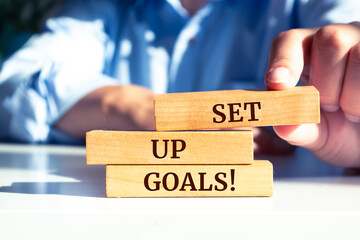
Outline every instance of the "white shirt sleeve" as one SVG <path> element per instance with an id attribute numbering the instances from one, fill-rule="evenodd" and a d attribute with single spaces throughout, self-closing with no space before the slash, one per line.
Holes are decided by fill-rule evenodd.
<path id="1" fill-rule="evenodd" d="M 43 142 L 64 141 L 56 138 L 62 134 L 51 134 L 57 131 L 52 126 L 63 114 L 85 95 L 93 90 L 103 86 L 118 84 L 116 80 L 104 74 L 104 65 L 111 56 L 108 51 L 114 48 L 106 33 L 104 20 L 93 15 L 92 19 L 77 19 L 69 17 L 62 17 L 50 19 L 46 22 L 46 32 L 35 35 L 27 42 L 25 46 L 8 59 L 1 67 L 0 76 L 0 83 L 10 79 L 20 83 L 13 94 L 5 100 L 4 104 L 10 113 L 9 127 L 7 131 L 10 138 L 16 141 L 27 142 Z"/>

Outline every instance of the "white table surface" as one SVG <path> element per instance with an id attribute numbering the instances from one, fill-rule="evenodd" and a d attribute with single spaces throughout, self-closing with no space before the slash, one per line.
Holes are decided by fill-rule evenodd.
<path id="1" fill-rule="evenodd" d="M 84 147 L 18 145 L 14 144 L 0 144 L 0 239 L 176 239 L 325 239 L 360 239 L 359 231 L 360 215 L 360 171 L 333 167 L 318 160 L 304 149 L 299 149 L 292 155 L 283 157 L 263 156 L 262 159 L 270 159 L 274 165 L 274 197 L 215 198 L 105 198 L 105 166 L 86 166 Z"/>

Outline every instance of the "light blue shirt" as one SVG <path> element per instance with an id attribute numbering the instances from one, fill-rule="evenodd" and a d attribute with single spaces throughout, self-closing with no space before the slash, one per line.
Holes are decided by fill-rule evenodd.
<path id="1" fill-rule="evenodd" d="M 191 18 L 178 0 L 142 0 L 133 4 L 118 0 L 77 0 L 68 2 L 58 17 L 48 19 L 43 33 L 35 35 L 18 51 L 1 65 L 0 72 L 0 88 L 10 81 L 16 86 L 2 103 L 10 114 L 3 114 L 0 124 L 1 137 L 8 137 L 16 141 L 27 142 L 73 142 L 73 139 L 53 127 L 54 123 L 80 99 L 85 95 L 95 89 L 106 85 L 127 84 L 137 84 L 150 88 L 156 93 L 196 91 L 263 87 L 263 78 L 267 63 L 270 45 L 276 35 L 291 28 L 322 26 L 332 23 L 346 23 L 359 20 L 360 12 L 360 1 L 340 0 L 267 0 L 247 1 L 225 0 L 210 1 Z"/>

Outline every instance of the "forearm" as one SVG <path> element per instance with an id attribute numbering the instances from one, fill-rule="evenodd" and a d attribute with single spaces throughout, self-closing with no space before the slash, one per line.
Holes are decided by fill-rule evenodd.
<path id="1" fill-rule="evenodd" d="M 129 85 L 131 86 L 108 86 L 97 89 L 91 92 L 78 101 L 73 107 L 56 122 L 55 127 L 61 131 L 80 139 L 84 139 L 86 132 L 94 129 L 123 130 L 153 130 L 154 126 L 152 100 L 152 93 L 140 87 Z"/>

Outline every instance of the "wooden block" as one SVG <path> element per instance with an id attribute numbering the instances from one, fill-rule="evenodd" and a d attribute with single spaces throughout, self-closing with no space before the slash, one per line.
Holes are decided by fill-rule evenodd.
<path id="1" fill-rule="evenodd" d="M 191 197 L 250 196 L 272 196 L 273 170 L 272 165 L 269 161 L 261 160 L 256 160 L 253 164 L 249 165 L 108 165 L 106 168 L 106 191 L 108 197 Z"/>
<path id="2" fill-rule="evenodd" d="M 161 131 L 183 130 L 206 129 L 261 126 L 288 125 L 310 123 L 320 123 L 320 117 L 319 93 L 313 86 L 304 86 L 282 91 L 238 90 L 203 92 L 181 93 L 165 94 L 156 96 L 155 101 L 155 108 L 156 130 Z"/>
<path id="3" fill-rule="evenodd" d="M 86 150 L 87 164 L 249 164 L 253 162 L 253 135 L 251 131 L 204 131 L 182 132 L 148 132 L 112 131 L 91 131 L 86 134 Z"/>

